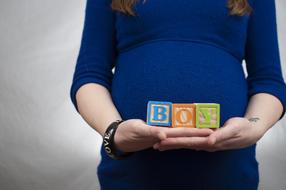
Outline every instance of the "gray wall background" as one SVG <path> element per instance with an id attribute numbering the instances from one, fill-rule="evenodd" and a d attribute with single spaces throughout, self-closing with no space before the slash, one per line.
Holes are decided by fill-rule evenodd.
<path id="1" fill-rule="evenodd" d="M 0 190 L 94 190 L 99 188 L 96 170 L 100 158 L 99 151 L 101 137 L 91 128 L 82 119 L 75 111 L 69 98 L 69 90 L 79 46 L 84 16 L 85 0 L 51 0 L 47 1 L 41 0 L 0 0 L 0 7 Z M 257 156 L 260 164 L 260 189 L 284 190 L 286 185 L 286 122 L 285 118 L 268 132 L 258 144 Z M 284 78 L 286 74 L 286 23 L 286 0 L 277 0 L 277 14 L 281 56 Z"/>

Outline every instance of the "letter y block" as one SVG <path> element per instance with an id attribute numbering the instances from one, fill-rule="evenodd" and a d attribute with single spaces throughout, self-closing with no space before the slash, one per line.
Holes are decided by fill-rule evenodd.
<path id="1" fill-rule="evenodd" d="M 196 107 L 196 127 L 199 128 L 219 128 L 220 124 L 220 104 L 212 103 L 195 103 Z"/>

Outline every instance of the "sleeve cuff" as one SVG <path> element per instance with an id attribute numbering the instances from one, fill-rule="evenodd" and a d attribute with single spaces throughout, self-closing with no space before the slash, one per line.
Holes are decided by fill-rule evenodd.
<path id="1" fill-rule="evenodd" d="M 110 91 L 111 89 L 111 85 L 104 81 L 100 80 L 96 78 L 91 77 L 87 77 L 85 78 L 79 79 L 75 81 L 73 81 L 70 90 L 70 97 L 73 104 L 77 112 L 79 113 L 78 106 L 76 100 L 76 93 L 81 86 L 88 83 L 96 83 L 101 85 L 105 87 Z"/>
<path id="2" fill-rule="evenodd" d="M 254 95 L 258 93 L 267 93 L 272 95 L 276 97 L 282 103 L 283 109 L 282 113 L 278 121 L 282 119 L 284 117 L 286 109 L 286 85 L 281 86 L 269 85 L 268 86 L 262 85 L 255 85 L 255 88 L 253 88 L 249 89 L 248 94 L 248 96 L 249 98 Z"/>

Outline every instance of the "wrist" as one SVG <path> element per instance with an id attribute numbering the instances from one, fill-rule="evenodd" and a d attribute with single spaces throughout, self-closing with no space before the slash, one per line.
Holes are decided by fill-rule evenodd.
<path id="1" fill-rule="evenodd" d="M 122 143 L 122 138 L 124 138 L 120 133 L 120 129 L 117 129 L 121 127 L 121 123 L 123 122 L 119 123 L 116 131 L 114 135 L 114 141 L 113 139 L 114 148 L 119 152 L 123 153 L 126 151 L 123 151 L 121 146 L 120 145 L 121 141 Z"/>
<path id="2" fill-rule="evenodd" d="M 122 150 L 117 149 L 117 146 L 115 146 L 114 139 L 114 137 L 116 133 L 118 127 L 121 122 L 123 122 L 123 120 L 117 120 L 113 122 L 107 127 L 107 128 L 103 136 L 103 142 L 104 148 L 109 157 L 113 158 L 114 159 L 122 159 L 132 154 L 131 152 L 126 153 L 121 151 Z"/>
<path id="3" fill-rule="evenodd" d="M 252 130 L 257 138 L 259 139 L 266 133 L 267 129 L 268 128 L 264 125 L 259 117 L 245 117 L 247 120 L 249 124 L 253 130 Z"/>

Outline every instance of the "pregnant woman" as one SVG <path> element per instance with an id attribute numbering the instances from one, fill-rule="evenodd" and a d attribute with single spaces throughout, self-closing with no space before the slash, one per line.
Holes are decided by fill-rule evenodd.
<path id="1" fill-rule="evenodd" d="M 274 0 L 146 0 L 139 1 L 130 0 L 87 0 L 84 26 L 81 45 L 70 91 L 70 95 L 75 108 L 88 124 L 104 137 L 101 149 L 101 160 L 97 171 L 101 189 L 112 190 L 156 190 L 160 189 L 197 190 L 252 190 L 257 189 L 259 180 L 259 170 L 255 152 L 257 141 L 278 121 L 284 116 L 286 105 L 286 87 L 282 72 L 278 45 L 275 4 Z M 147 104 L 149 100 L 158 101 L 167 101 L 175 103 L 220 103 L 220 125 L 219 129 L 179 128 L 146 125 Z M 245 60 L 247 75 L 244 74 L 242 61 Z"/>

